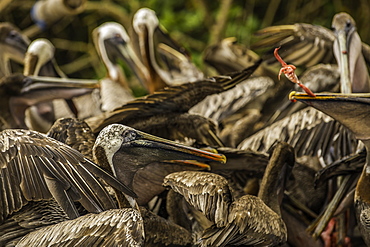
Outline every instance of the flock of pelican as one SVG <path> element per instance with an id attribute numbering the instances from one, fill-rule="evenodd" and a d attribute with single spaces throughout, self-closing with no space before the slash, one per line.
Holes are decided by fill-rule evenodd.
<path id="1" fill-rule="evenodd" d="M 57 65 L 52 43 L 45 39 L 28 40 L 15 25 L 6 22 L 0 24 L 0 189 L 0 246 L 316 246 L 370 246 L 370 136 L 370 82 L 367 68 L 370 62 L 370 46 L 361 42 L 354 19 L 348 13 L 339 13 L 333 17 L 332 29 L 303 23 L 267 27 L 255 33 L 261 38 L 251 47 L 270 50 L 261 57 L 229 37 L 204 50 L 204 61 L 220 74 L 209 77 L 192 63 L 189 54 L 161 26 L 155 12 L 143 7 L 133 17 L 132 26 L 138 38 L 137 50 L 124 28 L 119 23 L 107 22 L 95 28 L 91 35 L 98 54 L 107 71 L 106 77 L 98 80 L 68 78 Z M 307 69 L 299 80 L 315 94 L 292 91 L 294 85 L 284 78 L 278 80 L 278 67 L 272 51 L 279 46 L 282 60 Z M 121 66 L 122 60 L 132 70 L 136 81 L 148 92 L 147 96 L 136 98 Z M 14 61 L 22 66 L 12 68 Z"/>

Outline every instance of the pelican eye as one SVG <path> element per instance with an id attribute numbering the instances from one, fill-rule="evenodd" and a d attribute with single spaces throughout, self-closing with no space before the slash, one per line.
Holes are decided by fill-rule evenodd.
<path id="1" fill-rule="evenodd" d="M 124 131 L 122 135 L 123 135 L 124 141 L 124 142 L 128 142 L 136 139 L 137 135 L 137 133 L 135 131 L 131 130 L 128 130 Z"/>

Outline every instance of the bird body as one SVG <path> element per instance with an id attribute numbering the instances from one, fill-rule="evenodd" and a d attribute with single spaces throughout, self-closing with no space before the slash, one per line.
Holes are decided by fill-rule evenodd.
<path id="1" fill-rule="evenodd" d="M 290 173 L 290 169 L 294 162 L 294 153 L 290 147 L 285 144 L 279 143 L 274 152 L 266 169 L 258 196 L 247 195 L 234 199 L 229 189 L 227 180 L 221 176 L 212 173 L 198 172 L 180 172 L 167 175 L 164 181 L 164 186 L 169 186 L 176 192 L 181 194 L 189 204 L 202 212 L 213 224 L 213 225 L 205 230 L 198 242 L 202 246 L 225 246 L 229 244 L 234 245 L 267 246 L 274 246 L 285 243 L 287 239 L 287 230 L 284 222 L 281 217 L 280 208 L 280 199 L 287 177 Z"/>
<path id="2" fill-rule="evenodd" d="M 369 160 L 370 140 L 369 135 L 370 131 L 369 118 L 369 111 L 370 107 L 369 94 L 326 94 L 316 95 L 316 97 L 310 97 L 304 94 L 293 93 L 290 97 L 291 98 L 310 105 L 314 107 L 336 119 L 345 126 L 351 130 L 358 140 L 361 140 L 365 145 L 367 152 L 366 162 L 364 166 L 356 187 L 354 195 L 354 203 L 356 211 L 358 225 L 363 238 L 366 244 L 370 245 L 369 223 L 368 225 L 370 199 L 368 191 L 368 186 L 370 185 L 369 174 Z"/>

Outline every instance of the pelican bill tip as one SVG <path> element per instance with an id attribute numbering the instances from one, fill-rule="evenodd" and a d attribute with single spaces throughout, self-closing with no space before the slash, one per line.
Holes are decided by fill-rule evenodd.
<path id="1" fill-rule="evenodd" d="M 289 94 L 289 100 L 294 102 L 298 100 L 297 99 L 315 98 L 317 97 L 315 96 L 311 96 L 306 93 L 299 92 L 293 91 L 290 93 Z"/>

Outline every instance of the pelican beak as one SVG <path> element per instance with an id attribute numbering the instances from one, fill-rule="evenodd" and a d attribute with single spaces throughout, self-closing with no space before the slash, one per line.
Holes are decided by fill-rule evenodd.
<path id="1" fill-rule="evenodd" d="M 83 89 L 80 91 L 84 91 L 88 92 L 95 88 L 100 88 L 99 80 L 72 79 L 62 78 L 51 77 L 35 76 L 28 76 L 23 78 L 23 86 L 21 92 L 23 94 L 43 90 L 68 90 Z"/>
<path id="2" fill-rule="evenodd" d="M 349 65 L 349 55 L 348 44 L 347 35 L 345 31 L 346 30 L 339 30 L 337 33 L 337 37 L 339 49 L 339 54 L 336 54 L 339 56 L 341 73 L 341 92 L 344 93 L 351 93 L 352 91 L 352 84 L 350 80 Z M 335 50 L 338 50 L 338 46 L 337 49 Z"/>
<path id="3" fill-rule="evenodd" d="M 182 56 L 189 57 L 190 57 L 190 54 L 186 51 L 184 47 L 183 47 L 173 40 L 165 29 L 160 26 L 157 26 L 154 30 L 153 36 L 153 40 L 156 48 L 162 44 L 162 46 L 165 45 L 171 48 L 182 55 Z"/>
<path id="4" fill-rule="evenodd" d="M 137 56 L 132 47 L 131 44 L 126 42 L 121 36 L 117 35 L 117 36 L 110 38 L 104 40 L 104 43 L 108 57 L 112 61 L 116 61 L 120 59 L 126 62 L 127 64 L 137 77 L 142 85 L 145 87 L 146 83 L 149 79 L 149 73 L 146 68 Z"/>
<path id="5" fill-rule="evenodd" d="M 222 163 L 226 163 L 226 158 L 224 155 L 206 151 L 188 146 L 183 145 L 166 139 L 155 136 L 139 131 L 137 131 L 137 138 L 134 140 L 126 143 L 122 145 L 122 148 L 129 147 L 143 147 L 147 149 L 150 154 L 152 159 L 171 161 L 188 161 L 187 164 L 192 164 L 196 166 L 205 167 L 203 163 L 193 162 L 193 160 L 202 162 L 213 161 L 217 161 Z M 149 151 L 150 148 L 153 151 Z"/>
<path id="6" fill-rule="evenodd" d="M 4 41 L 4 45 L 2 48 L 3 51 L 8 57 L 17 62 L 23 63 L 24 55 L 27 51 L 30 42 L 29 39 L 15 30 L 10 30 Z"/>
<path id="7" fill-rule="evenodd" d="M 293 92 L 289 95 L 289 99 L 295 101 L 299 101 L 315 108 L 332 117 L 351 130 L 359 140 L 370 140 L 370 94 L 366 93 L 362 94 L 356 93 L 346 94 L 336 93 L 326 93 L 316 94 L 316 97 L 309 96 L 306 94 Z"/>
<path id="8" fill-rule="evenodd" d="M 99 81 L 83 80 L 74 80 L 63 78 L 41 77 L 37 76 L 27 77 L 20 74 L 13 74 L 4 78 L 2 82 L 12 85 L 16 88 L 15 95 L 10 98 L 9 103 L 10 110 L 18 126 L 26 129 L 27 127 L 24 121 L 25 115 L 25 111 L 28 107 L 38 103 L 58 99 L 70 99 L 77 96 L 83 95 L 90 92 L 95 88 L 99 87 Z"/>

